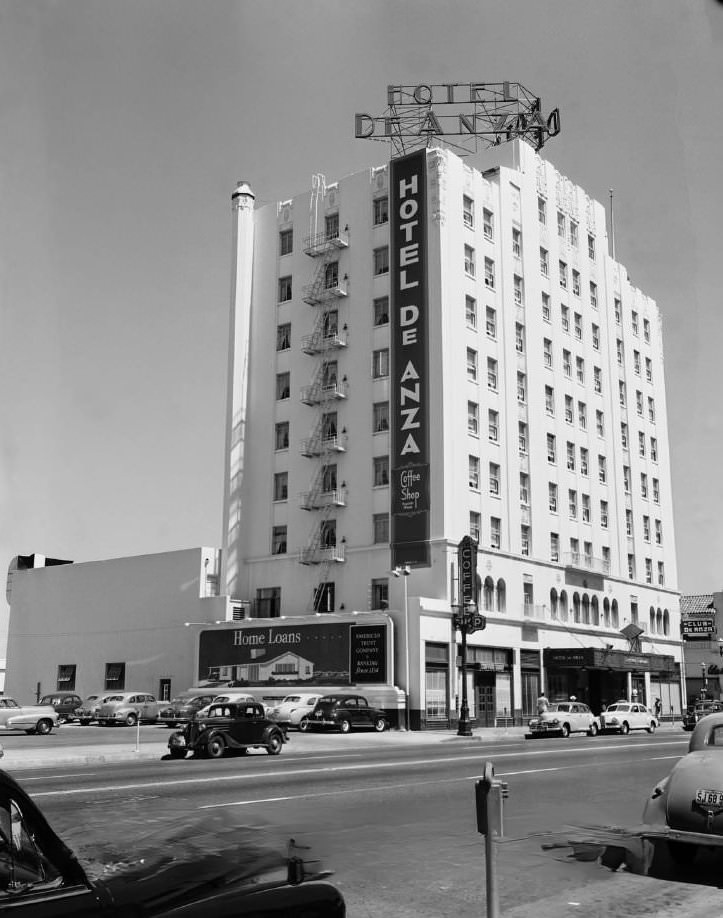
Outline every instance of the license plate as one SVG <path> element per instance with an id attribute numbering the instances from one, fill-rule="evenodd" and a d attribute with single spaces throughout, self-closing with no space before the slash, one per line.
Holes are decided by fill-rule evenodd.
<path id="1" fill-rule="evenodd" d="M 719 791 L 702 789 L 696 789 L 695 802 L 704 805 L 723 806 L 723 791 Z"/>

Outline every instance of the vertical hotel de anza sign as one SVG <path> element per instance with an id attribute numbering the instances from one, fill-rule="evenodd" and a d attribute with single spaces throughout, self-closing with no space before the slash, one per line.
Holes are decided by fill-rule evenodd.
<path id="1" fill-rule="evenodd" d="M 391 545 L 392 565 L 430 566 L 429 536 L 430 532 L 429 404 L 428 391 L 429 339 L 427 272 L 426 173 L 426 151 L 422 149 L 391 161 L 392 350 L 391 357 L 392 386 L 391 399 Z"/>

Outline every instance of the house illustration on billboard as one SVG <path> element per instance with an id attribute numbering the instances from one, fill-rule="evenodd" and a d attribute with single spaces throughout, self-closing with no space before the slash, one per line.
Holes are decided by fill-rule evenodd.
<path id="1" fill-rule="evenodd" d="M 313 662 L 293 652 L 285 652 L 269 660 L 258 659 L 243 663 L 238 663 L 209 667 L 209 678 L 221 681 L 241 681 L 253 683 L 265 682 L 270 680 L 277 681 L 299 681 L 312 680 L 314 676 L 314 666 Z"/>

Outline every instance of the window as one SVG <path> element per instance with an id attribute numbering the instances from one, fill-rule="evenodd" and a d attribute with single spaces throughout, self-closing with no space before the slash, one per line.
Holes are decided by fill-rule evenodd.
<path id="1" fill-rule="evenodd" d="M 292 276 L 286 276 L 279 279 L 278 286 L 278 302 L 286 302 L 292 299 Z"/>
<path id="2" fill-rule="evenodd" d="M 575 338 L 582 341 L 582 315 L 574 312 L 574 330 Z"/>
<path id="3" fill-rule="evenodd" d="M 622 408 L 626 408 L 626 388 L 624 380 L 619 380 L 619 403 Z"/>
<path id="4" fill-rule="evenodd" d="M 570 378 L 572 374 L 571 354 L 570 351 L 563 349 L 563 372 L 566 377 Z"/>
<path id="5" fill-rule="evenodd" d="M 652 461 L 657 462 L 658 458 L 657 438 L 650 436 L 650 456 Z"/>
<path id="6" fill-rule="evenodd" d="M 546 434 L 547 451 L 547 455 L 548 463 L 554 464 L 556 461 L 556 441 L 555 436 L 551 434 Z"/>
<path id="7" fill-rule="evenodd" d="M 372 378 L 381 378 L 389 376 L 389 350 L 385 348 L 373 351 L 372 358 Z"/>
<path id="8" fill-rule="evenodd" d="M 339 216 L 337 212 L 333 214 L 330 214 L 325 217 L 325 231 L 327 240 L 334 239 L 339 237 Z"/>
<path id="9" fill-rule="evenodd" d="M 389 513 L 379 513 L 373 515 L 373 540 L 374 544 L 389 543 Z"/>
<path id="10" fill-rule="evenodd" d="M 593 349 L 599 350 L 600 346 L 600 341 L 599 326 L 593 323 L 592 326 L 592 341 Z"/>
<path id="11" fill-rule="evenodd" d="M 543 358 L 544 366 L 548 368 L 552 368 L 553 364 L 552 344 L 552 340 L 544 338 L 543 341 Z"/>
<path id="12" fill-rule="evenodd" d="M 105 674 L 104 689 L 107 691 L 123 691 L 125 687 L 125 662 L 120 663 L 106 663 L 105 668 Z"/>
<path id="13" fill-rule="evenodd" d="M 338 310 L 333 309 L 324 312 L 322 316 L 322 331 L 324 339 L 336 336 L 338 333 Z"/>
<path id="14" fill-rule="evenodd" d="M 644 499 L 648 497 L 648 488 L 647 473 L 640 473 L 640 485 L 641 495 Z"/>
<path id="15" fill-rule="evenodd" d="M 495 285 L 495 265 L 492 259 L 485 257 L 484 261 L 485 279 L 485 284 L 489 289 L 494 289 Z"/>
<path id="16" fill-rule="evenodd" d="M 602 455 L 598 455 L 599 482 L 603 484 L 607 483 L 607 468 L 606 457 Z"/>
<path id="17" fill-rule="evenodd" d="M 540 224 L 546 225 L 547 208 L 547 204 L 545 199 L 541 197 L 538 197 L 538 219 Z"/>
<path id="18" fill-rule="evenodd" d="M 280 472 L 274 474 L 273 481 L 273 501 L 286 501 L 288 498 L 288 472 Z"/>
<path id="19" fill-rule="evenodd" d="M 573 424 L 573 399 L 570 395 L 565 395 L 565 419 L 566 423 Z"/>
<path id="20" fill-rule="evenodd" d="M 465 317 L 467 326 L 476 330 L 477 326 L 477 302 L 474 297 L 467 295 L 465 298 Z"/>
<path id="21" fill-rule="evenodd" d="M 602 546 L 601 551 L 602 551 L 603 573 L 610 573 L 610 548 L 607 546 Z"/>
<path id="22" fill-rule="evenodd" d="M 575 448 L 575 444 L 567 440 L 566 449 L 566 458 L 567 466 L 568 470 L 574 471 L 576 467 Z"/>
<path id="23" fill-rule="evenodd" d="M 652 364 L 652 359 L 645 357 L 646 375 L 646 380 L 652 384 L 653 379 Z"/>
<path id="24" fill-rule="evenodd" d="M 279 526 L 274 526 L 272 530 L 272 555 L 287 554 L 287 525 L 281 525 Z"/>
<path id="25" fill-rule="evenodd" d="M 380 433 L 389 431 L 389 402 L 377 402 L 373 406 L 373 433 Z"/>
<path id="26" fill-rule="evenodd" d="M 542 317 L 544 321 L 549 323 L 551 321 L 550 298 L 548 294 L 543 292 L 541 296 L 542 304 Z"/>
<path id="27" fill-rule="evenodd" d="M 500 518 L 490 517 L 490 546 L 495 549 L 499 549 L 501 544 L 501 522 Z"/>
<path id="28" fill-rule="evenodd" d="M 529 525 L 522 524 L 521 527 L 521 554 L 524 556 L 529 556 L 530 552 L 530 529 Z"/>
<path id="29" fill-rule="evenodd" d="M 287 421 L 275 423 L 275 450 L 281 450 L 288 449 L 289 445 L 289 422 Z"/>
<path id="30" fill-rule="evenodd" d="M 641 373 L 641 358 L 640 354 L 637 350 L 633 350 L 633 365 L 635 374 L 639 376 Z"/>
<path id="31" fill-rule="evenodd" d="M 493 307 L 486 306 L 486 333 L 490 338 L 495 339 L 497 334 L 496 311 Z"/>
<path id="32" fill-rule="evenodd" d="M 337 488 L 337 465 L 334 463 L 323 465 L 321 469 L 321 482 L 322 492 L 327 493 L 335 491 Z"/>
<path id="33" fill-rule="evenodd" d="M 622 312 L 622 308 L 620 299 L 616 298 L 614 300 L 614 315 L 616 324 L 619 325 L 621 324 Z"/>
<path id="34" fill-rule="evenodd" d="M 622 366 L 624 361 L 624 352 L 622 340 L 618 339 L 616 341 L 616 345 L 617 361 L 618 365 Z"/>
<path id="35" fill-rule="evenodd" d="M 628 426 L 626 422 L 621 422 L 621 444 L 624 449 L 628 449 Z"/>
<path id="36" fill-rule="evenodd" d="M 658 585 L 663 587 L 665 583 L 664 568 L 664 562 L 658 560 L 657 564 L 658 578 Z"/>
<path id="37" fill-rule="evenodd" d="M 524 287 L 522 278 L 517 275 L 513 275 L 513 291 L 515 304 L 519 306 L 524 305 Z"/>
<path id="38" fill-rule="evenodd" d="M 587 567 L 592 567 L 592 543 L 587 541 L 583 543 L 584 555 L 584 562 Z M 586 612 L 584 612 L 584 619 L 586 622 L 588 621 Z"/>
<path id="39" fill-rule="evenodd" d="M 76 675 L 76 664 L 58 665 L 57 678 L 57 690 L 75 691 Z"/>
<path id="40" fill-rule="evenodd" d="M 644 458 L 646 454 L 646 437 L 643 431 L 638 432 L 639 442 L 639 455 Z"/>
<path id="41" fill-rule="evenodd" d="M 489 491 L 491 495 L 499 496 L 500 490 L 500 465 L 493 463 L 489 463 Z"/>
<path id="42" fill-rule="evenodd" d="M 547 414 L 554 417 L 554 391 L 553 387 L 545 385 L 545 409 Z"/>
<path id="43" fill-rule="evenodd" d="M 481 533 L 481 514 L 478 512 L 470 511 L 469 518 L 469 534 L 475 541 L 479 542 Z"/>
<path id="44" fill-rule="evenodd" d="M 498 362 L 492 358 L 487 358 L 487 372 L 488 388 L 495 391 L 497 390 L 498 374 L 497 376 L 498 368 Z"/>
<path id="45" fill-rule="evenodd" d="M 559 283 L 562 288 L 567 289 L 568 284 L 567 275 L 567 265 L 564 261 L 560 260 L 558 268 L 559 270 Z"/>
<path id="46" fill-rule="evenodd" d="M 473 199 L 463 194 L 463 215 L 464 225 L 470 228 L 474 228 L 474 203 Z"/>
<path id="47" fill-rule="evenodd" d="M 464 263 L 465 271 L 470 277 L 475 277 L 476 271 L 475 251 L 473 247 L 465 244 L 464 247 Z"/>
<path id="48" fill-rule="evenodd" d="M 326 441 L 337 438 L 337 412 L 327 412 L 322 414 L 321 424 L 322 430 L 322 439 Z"/>
<path id="49" fill-rule="evenodd" d="M 469 380 L 476 382 L 478 377 L 478 358 L 477 351 L 467 347 L 466 352 L 466 356 L 467 376 Z"/>
<path id="50" fill-rule="evenodd" d="M 643 517 L 643 541 L 650 542 L 651 531 L 650 528 L 650 520 L 649 516 L 645 515 Z"/>
<path id="51" fill-rule="evenodd" d="M 494 218 L 492 212 L 484 207 L 483 210 L 483 230 L 484 236 L 487 240 L 492 241 L 494 237 Z"/>
<path id="52" fill-rule="evenodd" d="M 284 372 L 276 375 L 276 400 L 284 400 L 290 398 L 290 372 Z"/>
<path id="53" fill-rule="evenodd" d="M 580 297 L 580 274 L 577 270 L 573 269 L 572 272 L 572 290 L 574 295 Z"/>
<path id="54" fill-rule="evenodd" d="M 635 559 L 633 554 L 628 554 L 627 557 L 628 575 L 630 580 L 635 580 Z"/>
<path id="55" fill-rule="evenodd" d="M 587 423 L 587 411 L 585 402 L 578 401 L 578 424 L 581 429 L 586 429 Z"/>
<path id="56" fill-rule="evenodd" d="M 625 493 L 630 493 L 631 489 L 631 475 L 629 466 L 623 466 L 623 477 L 624 489 Z"/>
<path id="57" fill-rule="evenodd" d="M 387 195 L 373 199 L 373 226 L 385 224 L 389 221 L 389 204 Z"/>
<path id="58" fill-rule="evenodd" d="M 564 240 L 566 235 L 566 220 L 565 216 L 562 212 L 558 211 L 557 214 L 557 220 L 558 236 Z"/>
<path id="59" fill-rule="evenodd" d="M 490 441 L 498 442 L 499 436 L 499 412 L 490 409 L 488 412 L 488 437 Z"/>
<path id="60" fill-rule="evenodd" d="M 374 325 L 377 326 L 385 325 L 389 323 L 389 299 L 388 295 L 383 297 L 375 298 L 373 301 L 374 317 Z"/>
<path id="61" fill-rule="evenodd" d="M 600 367 L 594 366 L 593 371 L 594 387 L 594 391 L 600 395 L 602 391 L 602 372 Z"/>
<path id="62" fill-rule="evenodd" d="M 569 308 L 563 304 L 561 304 L 561 325 L 564 332 L 569 332 L 570 323 L 569 322 Z"/>
<path id="63" fill-rule="evenodd" d="M 585 380 L 584 359 L 580 357 L 576 357 L 576 378 L 579 383 L 584 384 Z"/>
<path id="64" fill-rule="evenodd" d="M 479 406 L 476 402 L 468 401 L 468 432 L 475 436 L 479 436 Z"/>
<path id="65" fill-rule="evenodd" d="M 281 587 L 268 587 L 266 588 L 257 588 L 256 593 L 255 608 L 255 612 L 258 617 L 280 617 Z"/>
<path id="66" fill-rule="evenodd" d="M 591 520 L 590 496 L 586 494 L 581 494 L 581 505 L 582 521 L 589 523 Z"/>
<path id="67" fill-rule="evenodd" d="M 569 224 L 569 235 L 570 245 L 574 247 L 578 247 L 578 225 L 576 221 L 570 219 Z"/>
<path id="68" fill-rule="evenodd" d="M 389 457 L 386 456 L 373 457 L 373 487 L 387 486 L 389 483 Z"/>
<path id="69" fill-rule="evenodd" d="M 512 252 L 514 257 L 519 258 L 521 257 L 521 232 L 518 228 L 512 227 Z"/>
<path id="70" fill-rule="evenodd" d="M 549 275 L 549 255 L 548 251 L 544 248 L 540 246 L 540 271 L 543 276 L 548 277 Z"/>
<path id="71" fill-rule="evenodd" d="M 587 477 L 589 472 L 589 454 L 588 449 L 584 447 L 580 447 L 580 470 L 582 475 Z"/>
<path id="72" fill-rule="evenodd" d="M 604 435 L 604 413 L 600 410 L 596 410 L 596 428 L 598 436 L 603 437 Z"/>
<path id="73" fill-rule="evenodd" d="M 632 510 L 626 509 L 625 513 L 626 517 L 626 534 L 628 538 L 633 538 L 633 519 Z"/>
<path id="74" fill-rule="evenodd" d="M 290 349 L 291 345 L 290 341 L 291 331 L 291 323 L 286 323 L 277 326 L 277 331 L 276 350 L 279 351 Z"/>
<path id="75" fill-rule="evenodd" d="M 608 506 L 608 502 L 604 500 L 600 500 L 600 524 L 602 528 L 608 528 L 609 515 Z"/>
<path id="76" fill-rule="evenodd" d="M 660 493 L 659 480 L 656 478 L 652 478 L 652 487 L 653 501 L 658 505 L 660 501 Z"/>
<path id="77" fill-rule="evenodd" d="M 648 319 L 643 319 L 643 326 L 644 338 L 645 342 L 650 343 L 650 323 Z"/>
<path id="78" fill-rule="evenodd" d="M 595 260 L 595 238 L 592 234 L 588 234 L 588 255 L 591 260 Z"/>
<path id="79" fill-rule="evenodd" d="M 550 560 L 554 562 L 559 562 L 559 535 L 556 533 L 550 533 Z"/>
<path id="80" fill-rule="evenodd" d="M 279 251 L 281 256 L 291 254 L 293 250 L 293 229 L 281 230 L 279 236 Z"/>
<path id="81" fill-rule="evenodd" d="M 526 375 L 521 372 L 517 372 L 517 398 L 518 402 L 524 404 L 526 401 Z"/>
<path id="82" fill-rule="evenodd" d="M 638 416 L 643 416 L 643 397 L 642 392 L 636 389 L 636 409 Z"/>
<path id="83" fill-rule="evenodd" d="M 324 270 L 324 289 L 329 290 L 333 290 L 339 286 L 339 265 L 338 261 L 328 263 Z"/>
<path id="84" fill-rule="evenodd" d="M 336 360 L 330 360 L 328 361 L 324 361 L 321 366 L 321 374 L 322 388 L 325 390 L 333 389 L 336 387 L 338 380 L 338 364 Z"/>
<path id="85" fill-rule="evenodd" d="M 523 507 L 528 507 L 530 502 L 529 485 L 529 475 L 525 473 L 520 473 L 520 502 Z"/>
<path id="86" fill-rule="evenodd" d="M 590 282 L 589 286 L 591 307 L 597 310 L 598 304 L 598 299 L 597 286 L 594 282 Z"/>
<path id="87" fill-rule="evenodd" d="M 521 456 L 527 455 L 528 447 L 528 432 L 526 422 L 518 421 L 518 451 Z"/>
<path id="88" fill-rule="evenodd" d="M 648 405 L 648 415 L 649 421 L 655 423 L 655 406 L 653 397 L 648 397 L 647 401 Z"/>
<path id="89" fill-rule="evenodd" d="M 375 276 L 386 274 L 389 272 L 389 250 L 388 246 L 385 246 L 374 249 L 373 254 L 373 270 Z"/>
<path id="90" fill-rule="evenodd" d="M 638 313 L 635 311 L 631 311 L 631 320 L 633 335 L 638 336 L 639 332 Z"/>
<path id="91" fill-rule="evenodd" d="M 646 557 L 645 562 L 645 580 L 646 584 L 652 584 L 653 580 L 653 576 L 652 559 Z"/>
<path id="92" fill-rule="evenodd" d="M 573 489 L 569 489 L 568 493 L 569 515 L 570 519 L 577 519 L 577 491 Z"/>
<path id="93" fill-rule="evenodd" d="M 548 496 L 549 510 L 556 513 L 558 504 L 558 487 L 556 483 L 550 482 L 548 484 Z"/>
<path id="94" fill-rule="evenodd" d="M 480 468 L 479 457 L 472 455 L 468 455 L 468 482 L 470 489 L 479 490 L 480 486 Z"/>
<path id="95" fill-rule="evenodd" d="M 389 586 L 388 581 L 385 577 L 384 579 L 373 579 L 371 582 L 371 609 L 387 609 L 389 606 Z"/>

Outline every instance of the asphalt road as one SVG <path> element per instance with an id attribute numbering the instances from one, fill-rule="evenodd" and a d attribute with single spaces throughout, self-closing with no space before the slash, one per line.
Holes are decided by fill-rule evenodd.
<path id="1" fill-rule="evenodd" d="M 147 846 L 162 847 L 180 829 L 183 838 L 193 838 L 194 827 L 210 820 L 232 821 L 240 836 L 279 846 L 291 838 L 310 847 L 309 857 L 320 857 L 347 899 L 349 915 L 379 918 L 470 918 L 486 914 L 484 842 L 475 830 L 474 785 L 488 759 L 494 763 L 497 776 L 509 783 L 510 795 L 505 805 L 504 836 L 496 855 L 501 913 L 517 918 L 573 915 L 633 916 L 673 914 L 691 916 L 698 904 L 707 914 L 723 912 L 723 894 L 711 885 L 721 873 L 720 862 L 707 864 L 684 876 L 665 863 L 652 878 L 606 869 L 596 861 L 580 862 L 569 847 L 542 847 L 551 844 L 564 845 L 574 826 L 638 825 L 647 793 L 685 751 L 689 737 L 681 733 L 487 743 L 475 739 L 422 745 L 382 744 L 383 736 L 350 746 L 342 736 L 329 737 L 326 747 L 316 752 L 306 736 L 291 742 L 277 758 L 260 753 L 222 760 L 145 761 L 11 771 L 38 801 L 55 826 L 81 856 L 113 862 L 135 856 Z"/>

